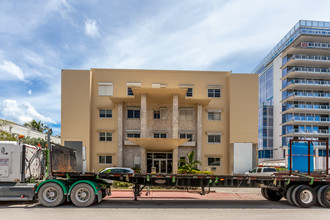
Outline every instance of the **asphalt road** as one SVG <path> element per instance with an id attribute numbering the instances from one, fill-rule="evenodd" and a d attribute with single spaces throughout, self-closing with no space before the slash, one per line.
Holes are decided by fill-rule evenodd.
<path id="1" fill-rule="evenodd" d="M 214 198 L 209 200 L 194 198 L 166 199 L 162 198 L 146 199 L 142 199 L 139 201 L 134 201 L 130 198 L 107 198 L 98 204 L 88 208 L 78 208 L 69 203 L 59 207 L 53 208 L 46 208 L 37 203 L 0 202 L 0 220 L 21 220 L 25 219 L 44 220 L 53 220 L 51 219 L 61 220 L 68 219 L 73 220 L 77 219 L 82 220 L 86 219 L 90 220 L 99 219 L 97 220 L 108 219 L 125 220 L 129 219 L 140 220 L 138 219 L 149 220 L 147 219 L 159 220 L 163 219 L 170 220 L 199 219 L 197 220 L 212 219 L 238 219 L 242 220 L 249 219 L 275 220 L 289 219 L 330 219 L 330 210 L 317 206 L 308 209 L 304 209 L 292 206 L 284 199 L 278 202 L 272 202 L 265 200 L 261 197 L 256 199 L 257 194 L 251 194 L 253 200 L 239 199 L 241 194 L 236 194 L 235 200 L 218 200 Z M 225 194 L 218 193 L 220 197 Z"/>

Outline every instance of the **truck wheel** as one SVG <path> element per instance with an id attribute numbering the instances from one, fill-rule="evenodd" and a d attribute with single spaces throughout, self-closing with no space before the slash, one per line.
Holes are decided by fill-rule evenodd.
<path id="1" fill-rule="evenodd" d="M 265 191 L 266 197 L 269 199 L 267 200 L 273 201 L 277 201 L 281 200 L 283 196 L 278 193 L 279 192 L 268 188 L 267 190 L 267 187 Z"/>
<path id="2" fill-rule="evenodd" d="M 40 203 L 44 206 L 49 207 L 55 207 L 60 205 L 64 203 L 65 201 L 65 197 L 63 191 L 63 189 L 57 183 L 49 182 L 50 183 L 46 183 L 42 186 L 41 187 L 38 192 L 38 199 Z"/>
<path id="3" fill-rule="evenodd" d="M 80 183 L 76 185 L 75 185 L 72 190 L 70 196 L 72 202 L 75 206 L 80 207 L 87 207 L 95 203 L 96 199 L 95 192 L 94 194 L 94 189 L 89 184 L 85 183 Z"/>
<path id="4" fill-rule="evenodd" d="M 268 188 L 261 188 L 261 193 L 264 198 L 268 200 L 270 200 L 267 195 L 266 193 L 266 189 Z"/>
<path id="5" fill-rule="evenodd" d="M 293 185 L 291 186 L 290 186 L 286 192 L 286 198 L 289 203 L 289 204 L 294 205 L 295 205 L 292 200 L 292 193 L 295 187 L 296 189 L 297 185 Z"/>
<path id="6" fill-rule="evenodd" d="M 322 186 L 317 192 L 317 197 L 318 203 L 322 206 L 326 208 L 330 208 L 330 186 L 328 185 L 324 185 L 326 186 Z"/>
<path id="7" fill-rule="evenodd" d="M 318 185 L 314 187 L 314 190 L 316 194 L 316 200 L 318 201 L 316 201 L 319 206 L 322 206 L 319 200 L 318 199 L 317 194 L 318 196 L 319 189 L 324 185 Z"/>
<path id="8" fill-rule="evenodd" d="M 313 188 L 304 185 L 300 185 L 293 190 L 292 197 L 293 202 L 299 207 L 305 208 L 309 208 L 312 206 L 316 203 L 316 194 Z"/>

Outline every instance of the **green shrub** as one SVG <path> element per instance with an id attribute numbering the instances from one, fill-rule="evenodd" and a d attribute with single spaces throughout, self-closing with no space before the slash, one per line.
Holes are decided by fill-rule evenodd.
<path id="1" fill-rule="evenodd" d="M 114 188 L 129 188 L 133 186 L 133 184 L 125 182 L 118 181 L 114 181 L 112 185 Z"/>

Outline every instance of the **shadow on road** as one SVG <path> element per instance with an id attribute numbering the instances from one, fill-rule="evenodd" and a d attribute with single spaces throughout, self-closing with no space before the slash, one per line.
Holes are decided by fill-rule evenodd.
<path id="1" fill-rule="evenodd" d="M 289 205 L 289 204 L 286 200 L 282 200 L 278 202 L 273 202 L 265 200 L 169 200 L 165 199 L 159 200 L 142 200 L 138 201 L 128 200 L 107 199 L 93 206 L 86 208 L 89 209 L 155 209 L 153 208 L 162 209 L 301 209 L 297 207 Z M 31 209 L 36 208 L 47 208 L 37 203 L 29 202 L 31 203 L 13 202 L 0 202 L 0 209 L 17 208 Z M 82 209 L 76 207 L 71 203 L 67 203 L 61 206 L 53 208 L 51 209 Z M 319 206 L 315 206 L 311 209 L 325 209 Z"/>

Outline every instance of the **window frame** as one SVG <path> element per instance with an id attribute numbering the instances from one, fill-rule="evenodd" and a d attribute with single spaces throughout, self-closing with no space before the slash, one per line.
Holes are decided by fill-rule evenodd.
<path id="1" fill-rule="evenodd" d="M 102 142 L 112 142 L 112 136 L 113 138 L 112 132 L 99 132 L 99 141 Z M 104 137 L 104 140 L 101 140 L 101 138 L 103 139 Z M 102 135 L 103 134 L 105 135 Z"/>
<path id="2" fill-rule="evenodd" d="M 180 132 L 179 134 L 179 138 L 182 139 L 189 139 L 188 142 L 193 142 L 194 140 L 194 134 L 191 132 Z M 186 136 L 191 135 L 191 138 L 190 138 Z M 184 137 L 180 137 L 183 135 L 184 135 Z"/>
<path id="3" fill-rule="evenodd" d="M 207 136 L 207 143 L 210 144 L 221 144 L 221 138 L 222 134 L 220 133 L 208 133 Z M 210 138 L 210 136 L 214 136 L 213 142 L 210 142 L 209 136 Z M 216 136 L 219 136 L 219 142 L 216 142 Z"/>
<path id="4" fill-rule="evenodd" d="M 114 90 L 113 91 L 114 87 L 112 82 L 98 82 L 98 96 L 113 96 Z M 105 93 L 108 91 L 103 91 L 100 89 L 103 87 L 108 87 L 112 88 L 109 90 L 110 92 L 110 94 Z M 106 88 L 105 90 L 107 90 Z"/>
<path id="5" fill-rule="evenodd" d="M 167 133 L 159 132 L 154 132 L 153 134 L 153 138 L 167 138 Z M 158 135 L 158 137 L 155 137 L 155 135 Z M 165 135 L 165 137 L 161 137 L 164 135 Z"/>
<path id="6" fill-rule="evenodd" d="M 193 87 L 187 87 L 186 97 L 193 97 Z M 191 89 L 191 92 L 188 91 Z M 190 94 L 192 95 L 187 95 Z"/>
<path id="7" fill-rule="evenodd" d="M 108 165 L 106 164 L 112 164 L 112 157 L 112 155 L 99 155 L 99 162 L 98 160 L 99 164 Z M 109 163 L 107 162 L 107 158 L 110 158 L 111 158 L 110 161 L 111 159 L 111 162 Z M 101 162 L 101 158 L 104 157 L 104 162 Z"/>
<path id="8" fill-rule="evenodd" d="M 210 121 L 221 121 L 222 115 L 222 111 L 220 110 L 207 110 L 207 120 Z M 215 113 L 219 113 L 219 119 L 215 119 L 214 116 Z M 210 119 L 209 114 L 213 114 L 213 119 Z"/>
<path id="9" fill-rule="evenodd" d="M 217 167 L 221 166 L 221 158 L 219 157 L 208 157 L 207 160 L 208 166 L 212 166 L 213 168 L 213 166 Z M 217 158 L 219 163 L 220 164 L 216 164 L 214 165 L 215 164 L 210 164 L 210 159 L 215 159 L 211 162 L 217 162 Z"/>
<path id="10" fill-rule="evenodd" d="M 154 117 L 152 118 L 157 119 L 161 119 L 161 115 L 160 110 L 154 110 Z"/>
<path id="11" fill-rule="evenodd" d="M 104 119 L 108 119 L 112 118 L 112 109 L 99 109 L 99 118 Z M 105 111 L 104 116 L 105 117 L 101 117 L 101 111 Z M 109 117 L 106 116 L 109 115 L 110 115 L 110 114 L 106 112 L 110 111 L 111 113 L 111 116 Z"/>
<path id="12" fill-rule="evenodd" d="M 207 97 L 210 98 L 221 98 L 221 88 L 219 87 L 215 87 L 213 88 L 207 88 Z M 219 90 L 219 96 L 217 96 L 217 94 L 216 90 Z M 210 90 L 214 90 L 212 91 L 210 93 Z M 212 96 L 209 95 L 212 94 Z"/>
<path id="13" fill-rule="evenodd" d="M 140 109 L 132 108 L 127 108 L 126 114 L 127 112 L 127 117 L 125 118 L 130 119 L 140 119 L 141 117 L 141 113 Z M 133 117 L 129 117 L 129 111 L 133 111 Z M 139 117 L 136 117 L 136 113 L 138 110 L 139 114 Z"/>
<path id="14" fill-rule="evenodd" d="M 192 121 L 194 120 L 195 112 L 194 108 L 180 108 L 179 111 L 179 120 Z M 192 113 L 191 120 L 188 116 L 188 114 L 186 114 L 188 112 L 191 111 Z M 185 112 L 185 114 L 181 114 L 183 113 L 181 112 Z"/>

